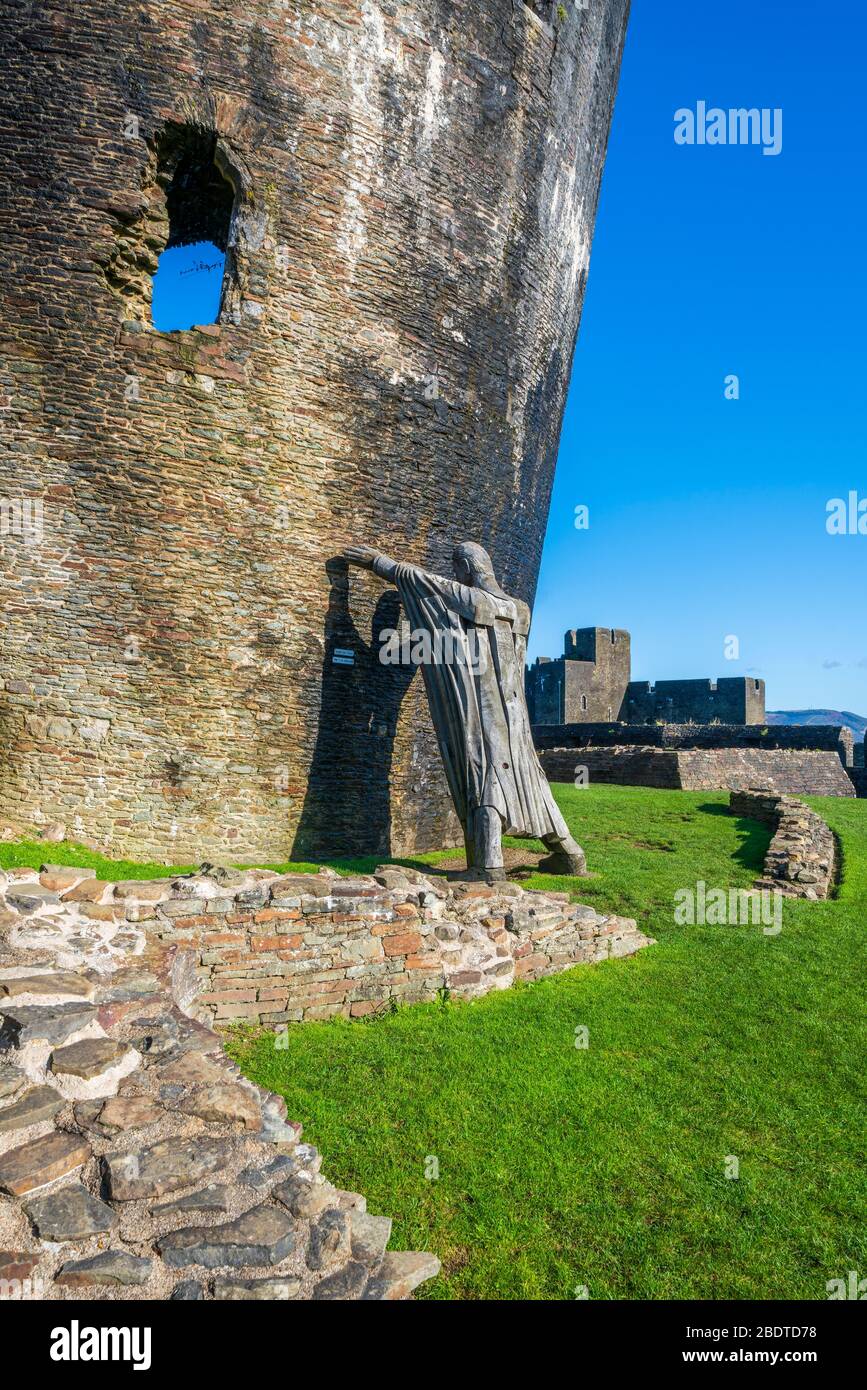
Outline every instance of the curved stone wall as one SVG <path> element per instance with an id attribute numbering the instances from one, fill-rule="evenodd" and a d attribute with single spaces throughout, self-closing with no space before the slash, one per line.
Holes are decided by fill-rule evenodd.
<path id="1" fill-rule="evenodd" d="M 839 875 L 840 857 L 835 835 L 825 821 L 802 801 L 766 790 L 751 789 L 731 793 L 730 809 L 733 814 L 771 824 L 774 832 L 764 864 L 764 875 L 755 884 L 755 888 L 780 891 L 787 896 L 819 900 L 832 896 Z"/>
<path id="2" fill-rule="evenodd" d="M 349 541 L 365 540 L 445 571 L 456 540 L 475 537 L 491 547 L 504 588 L 532 602 L 629 2 L 597 0 L 587 7 L 515 0 L 251 0 L 245 5 L 154 0 L 58 0 L 50 6 L 12 4 L 0 16 L 3 235 L 0 239 L 0 502 L 4 507 L 0 541 L 0 800 L 21 825 L 63 822 L 71 836 L 178 863 L 206 853 L 259 862 L 354 850 L 383 854 L 455 843 L 456 830 L 419 677 L 378 663 L 379 634 L 399 621 L 393 595 L 335 559 Z M 220 323 L 199 330 L 160 334 L 149 326 L 150 275 L 166 239 L 194 235 L 169 198 L 186 131 L 215 162 L 202 186 L 230 188 L 233 207 Z M 220 198 L 200 226 L 219 238 Z"/>

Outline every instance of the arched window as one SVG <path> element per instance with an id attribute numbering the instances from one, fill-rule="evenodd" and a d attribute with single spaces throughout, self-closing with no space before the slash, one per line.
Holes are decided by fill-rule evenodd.
<path id="1" fill-rule="evenodd" d="M 588 707 L 588 703 L 586 694 L 582 694 L 581 699 L 581 711 L 586 712 Z"/>
<path id="2" fill-rule="evenodd" d="M 154 326 L 161 331 L 173 331 L 216 322 L 220 314 L 230 230 L 237 192 L 217 160 L 217 137 L 214 132 L 173 124 L 168 126 L 158 145 L 157 179 L 164 189 L 169 232 L 153 280 L 151 313 Z"/>

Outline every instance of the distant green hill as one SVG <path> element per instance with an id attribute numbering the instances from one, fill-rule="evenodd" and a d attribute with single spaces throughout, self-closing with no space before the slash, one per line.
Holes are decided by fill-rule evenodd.
<path id="1" fill-rule="evenodd" d="M 864 739 L 867 732 L 867 718 L 848 711 L 839 711 L 824 709 L 809 709 L 797 711 L 782 711 L 768 712 L 766 716 L 767 723 L 773 725 L 841 725 L 851 729 L 856 741 Z"/>

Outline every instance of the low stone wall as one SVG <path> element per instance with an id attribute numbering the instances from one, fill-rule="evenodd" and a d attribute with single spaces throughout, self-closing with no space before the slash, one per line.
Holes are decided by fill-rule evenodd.
<path id="1" fill-rule="evenodd" d="M 783 794 L 853 797 L 853 786 L 838 756 L 834 752 L 785 749 L 756 749 L 736 748 L 715 750 L 683 750 L 677 753 L 681 782 L 683 788 L 696 790 L 719 788 L 733 790 L 762 786 Z"/>
<path id="2" fill-rule="evenodd" d="M 318 1151 L 301 1141 L 301 1125 L 288 1120 L 284 1100 L 251 1084 L 227 1058 L 209 1021 L 244 1019 L 270 1024 L 342 1014 L 359 1017 L 398 1000 L 430 999 L 442 988 L 466 999 L 587 962 L 627 954 L 651 943 L 631 922 L 570 903 L 568 895 L 527 893 L 517 885 L 454 884 L 391 867 L 362 879 L 212 869 L 177 879 L 108 883 L 79 868 L 0 871 L 0 1298 L 402 1300 L 440 1268 L 432 1254 L 387 1251 L 392 1222 L 367 1212 L 363 1196 L 339 1190 L 322 1177 Z"/>
<path id="3" fill-rule="evenodd" d="M 86 879 L 66 892 L 57 904 L 79 923 L 131 924 L 164 945 L 187 945 L 195 951 L 200 990 L 194 1006 L 199 1017 L 224 1023 L 242 1020 L 271 1025 L 343 1015 L 358 1019 L 394 1003 L 434 999 L 443 988 L 458 998 L 470 998 L 579 964 L 627 954 L 649 943 L 632 922 L 571 903 L 568 895 L 524 892 L 518 884 L 453 883 L 407 869 L 384 866 L 374 876 L 345 878 L 324 870 L 317 874 L 280 876 L 265 870 L 231 871 L 206 868 L 188 877 L 114 883 Z"/>
<path id="4" fill-rule="evenodd" d="M 651 747 L 671 749 L 718 749 L 745 748 L 835 752 L 844 765 L 849 766 L 853 760 L 853 735 L 848 728 L 832 725 L 799 725 L 669 724 L 575 723 L 560 725 L 534 725 L 533 734 L 537 749 L 572 749 L 592 747 Z"/>
<path id="5" fill-rule="evenodd" d="M 751 789 L 732 793 L 729 804 L 732 814 L 773 825 L 774 833 L 764 864 L 764 875 L 754 884 L 757 888 L 781 891 L 789 896 L 823 900 L 830 896 L 837 881 L 839 857 L 836 839 L 828 825 L 809 807 L 795 798 L 777 795 L 767 790 Z"/>
<path id="6" fill-rule="evenodd" d="M 597 747 L 543 749 L 538 754 L 549 782 L 574 783 L 579 768 L 586 769 L 590 783 L 642 786 L 670 789 L 681 789 L 677 752 L 649 746 Z"/>
<path id="7" fill-rule="evenodd" d="M 432 1254 L 387 1251 L 392 1221 L 367 1212 L 364 1196 L 340 1190 L 323 1178 L 317 1149 L 301 1141 L 301 1126 L 288 1120 L 284 1101 L 247 1081 L 223 1053 L 220 1037 L 189 1015 L 199 983 L 199 951 L 146 934 L 132 910 L 129 884 L 120 893 L 77 870 L 56 868 L 37 876 L 30 871 L 0 872 L 0 1299 L 385 1300 L 408 1298 L 417 1285 L 436 1274 L 440 1264 Z"/>
<path id="8" fill-rule="evenodd" d="M 829 751 L 804 751 L 768 748 L 723 748 L 671 749 L 637 746 L 596 747 L 543 749 L 538 756 L 550 781 L 573 782 L 579 767 L 586 768 L 590 782 L 690 790 L 737 790 L 763 785 L 783 794 L 851 797 L 855 795 L 853 782 L 837 754 Z"/>

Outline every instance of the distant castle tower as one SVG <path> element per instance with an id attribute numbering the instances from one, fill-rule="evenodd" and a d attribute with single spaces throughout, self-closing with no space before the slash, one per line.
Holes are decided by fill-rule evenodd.
<path id="1" fill-rule="evenodd" d="M 342 849 L 378 853 L 440 846 L 457 831 L 419 677 L 379 663 L 380 634 L 400 620 L 392 597 L 335 559 L 350 540 L 369 539 L 448 572 L 453 543 L 474 538 L 489 546 L 505 589 L 532 603 L 629 6 L 628 0 L 402 0 L 210 0 L 59 0 L 5 7 L 0 22 L 4 226 L 0 244 L 0 517 L 0 808 L 25 824 L 61 821 L 71 836 L 181 863 L 197 854 L 272 861 Z M 151 278 L 163 248 L 209 240 L 227 252 L 219 322 L 197 331 L 156 332 L 150 321 Z"/>
<path id="2" fill-rule="evenodd" d="M 527 697 L 533 724 L 541 725 L 616 722 L 632 723 L 687 723 L 760 724 L 765 722 L 765 681 L 741 676 L 716 680 L 677 680 L 652 683 L 631 681 L 631 634 L 620 629 L 590 628 L 566 632 L 563 656 L 557 659 L 539 658 L 527 672 Z"/>

